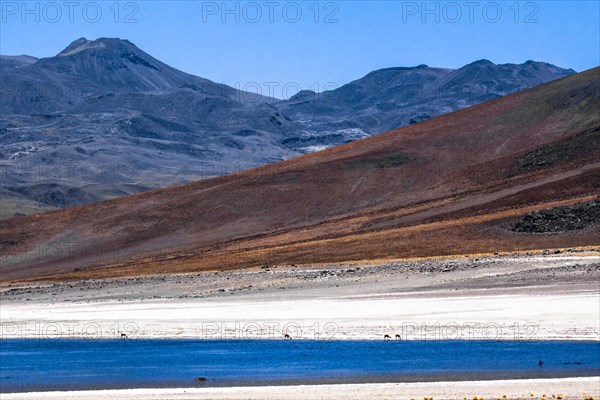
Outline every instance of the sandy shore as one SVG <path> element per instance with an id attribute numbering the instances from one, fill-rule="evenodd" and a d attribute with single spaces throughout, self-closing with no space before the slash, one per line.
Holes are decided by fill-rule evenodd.
<path id="1" fill-rule="evenodd" d="M 286 300 L 261 300 L 244 297 L 230 300 L 210 301 L 176 300 L 89 303 L 27 304 L 2 305 L 2 338 L 19 337 L 116 337 L 123 331 L 131 338 L 180 337 L 210 339 L 280 339 L 285 332 L 295 339 L 382 339 L 385 334 L 400 334 L 403 340 L 420 339 L 558 339 L 599 340 L 600 297 L 597 292 L 582 291 L 577 293 L 484 295 L 456 296 L 422 293 L 417 296 L 389 296 L 377 298 L 366 296 Z"/>
<path id="2" fill-rule="evenodd" d="M 403 263 L 267 268 L 261 270 L 60 283 L 25 286 L 3 286 L 0 293 L 1 338 L 48 337 L 116 337 L 124 332 L 132 338 L 173 338 L 182 337 L 212 339 L 281 339 L 284 332 L 297 339 L 382 339 L 384 334 L 399 334 L 403 340 L 420 339 L 547 339 L 600 340 L 600 256 L 563 254 L 543 257 L 504 257 Z"/>
<path id="3" fill-rule="evenodd" d="M 91 400 L 148 400 L 155 399 L 168 400 L 250 400 L 254 399 L 269 400 L 303 400 L 310 399 L 333 400 L 400 399 L 431 397 L 437 400 L 457 400 L 465 398 L 471 399 L 475 396 L 487 398 L 501 398 L 505 394 L 507 400 L 526 399 L 539 400 L 544 394 L 550 399 L 553 395 L 562 394 L 564 399 L 582 399 L 587 396 L 600 397 L 600 378 L 567 378 L 565 379 L 503 380 L 496 381 L 420 383 L 375 384 L 308 385 L 304 386 L 246 387 L 191 389 L 145 389 L 31 393 L 17 394 L 2 394 L 2 400 L 49 399 L 74 400 L 82 399 Z"/>

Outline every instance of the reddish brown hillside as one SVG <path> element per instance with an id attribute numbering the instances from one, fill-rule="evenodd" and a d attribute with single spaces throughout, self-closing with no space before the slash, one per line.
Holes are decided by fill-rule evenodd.
<path id="1" fill-rule="evenodd" d="M 525 91 L 417 124 L 310 155 L 230 176 L 162 189 L 120 199 L 54 212 L 0 221 L 2 280 L 50 277 L 84 277 L 246 267 L 274 263 L 305 263 L 502 251 L 600 244 L 600 229 L 597 223 L 564 232 L 544 233 L 515 232 L 514 227 L 530 211 L 592 201 L 600 192 L 600 67 Z"/>

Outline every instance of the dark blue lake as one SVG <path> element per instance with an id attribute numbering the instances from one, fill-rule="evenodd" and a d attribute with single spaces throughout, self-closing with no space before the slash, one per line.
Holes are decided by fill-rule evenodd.
<path id="1" fill-rule="evenodd" d="M 600 375 L 600 342 L 530 341 L 366 341 L 198 340 L 117 340 L 51 339 L 39 340 L 0 340 L 0 392 L 10 392 L 107 388 L 128 388 L 189 387 L 313 383 L 374 382 L 398 382 L 439 380 L 595 376 Z M 196 377 L 204 377 L 207 381 L 195 382 Z"/>

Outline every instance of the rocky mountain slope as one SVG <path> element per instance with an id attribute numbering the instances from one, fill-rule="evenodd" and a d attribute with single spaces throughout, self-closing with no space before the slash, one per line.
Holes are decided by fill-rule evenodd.
<path id="1" fill-rule="evenodd" d="M 178 71 L 153 58 L 127 41 L 115 39 L 99 39 L 95 41 L 79 39 L 56 56 L 26 63 L 14 57 L 0 59 L 2 94 L 0 105 L 0 137 L 1 143 L 3 218 L 13 212 L 29 212 L 70 206 L 136 192 L 154 187 L 237 171 L 279 160 L 299 153 L 283 149 L 280 143 L 293 124 L 268 102 L 268 98 L 241 91 Z"/>
<path id="2" fill-rule="evenodd" d="M 1 280 L 22 279 L 100 277 L 213 270 L 280 264 L 319 263 L 444 255 L 599 245 L 600 221 L 586 221 L 585 225 L 571 223 L 581 209 L 597 202 L 600 191 L 600 67 L 419 123 L 308 155 L 232 175 L 152 191 L 80 207 L 0 221 Z M 559 216 L 568 229 L 520 229 L 533 215 Z"/>
<path id="3" fill-rule="evenodd" d="M 374 71 L 359 79 L 334 90 L 318 94 L 310 91 L 304 91 L 288 100 L 276 105 L 294 120 L 302 120 L 308 135 L 286 139 L 286 143 L 296 146 L 302 144 L 317 148 L 337 144 L 419 122 L 450 112 L 570 75 L 576 71 L 562 69 L 547 63 L 528 61 L 523 64 L 495 64 L 487 60 L 480 60 L 455 70 L 451 69 L 433 68 L 423 65 L 412 68 L 391 68 Z"/>

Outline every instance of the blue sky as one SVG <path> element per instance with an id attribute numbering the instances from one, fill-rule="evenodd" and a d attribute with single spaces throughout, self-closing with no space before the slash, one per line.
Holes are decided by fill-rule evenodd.
<path id="1" fill-rule="evenodd" d="M 484 57 L 496 63 L 519 63 L 532 59 L 582 71 L 600 64 L 600 7 L 598 1 L 350 1 L 277 1 L 235 2 L 209 1 L 56 1 L 26 2 L 1 0 L 0 54 L 26 54 L 42 57 L 54 55 L 77 38 L 119 37 L 128 39 L 153 56 L 181 70 L 216 81 L 243 88 L 256 83 L 266 91 L 271 87 L 276 97 L 285 97 L 284 88 L 294 94 L 297 87 L 321 90 L 338 86 L 360 77 L 373 70 L 386 67 L 426 65 L 455 68 Z"/>

